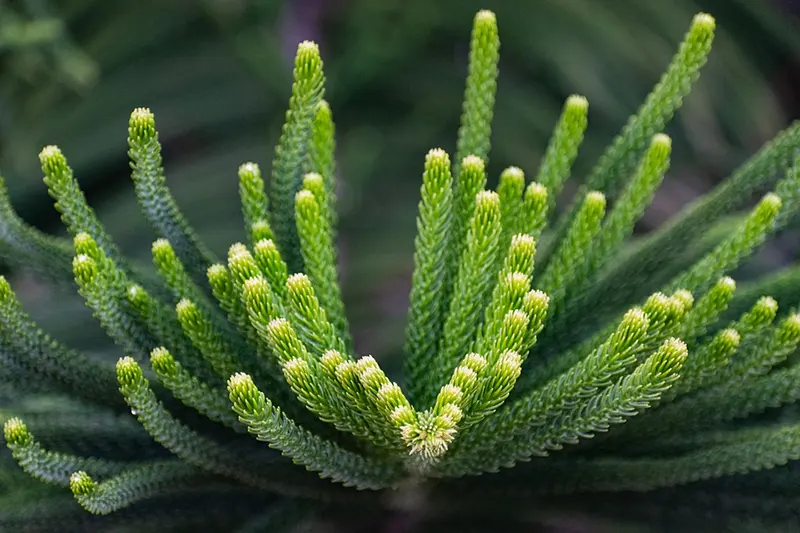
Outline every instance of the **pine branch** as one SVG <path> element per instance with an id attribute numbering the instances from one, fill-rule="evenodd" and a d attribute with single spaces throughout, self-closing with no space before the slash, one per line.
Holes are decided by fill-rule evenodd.
<path id="1" fill-rule="evenodd" d="M 580 405 L 546 417 L 527 433 L 516 436 L 513 441 L 493 450 L 488 461 L 484 459 L 479 470 L 458 471 L 459 474 L 488 472 L 494 471 L 503 466 L 508 467 L 519 461 L 529 460 L 532 455 L 545 456 L 549 450 L 561 450 L 565 444 L 576 444 L 581 439 L 589 439 L 599 432 L 607 432 L 612 425 L 619 424 L 647 409 L 680 378 L 678 374 L 687 356 L 686 346 L 679 339 L 669 339 L 630 374 L 621 378 L 614 384 Z"/>
<path id="2" fill-rule="evenodd" d="M 61 219 L 74 239 L 80 234 L 86 234 L 92 239 L 107 257 L 117 265 L 124 268 L 123 256 L 92 210 L 88 205 L 84 195 L 80 188 L 66 159 L 59 148 L 55 146 L 47 146 L 39 153 L 39 158 L 49 194 L 56 201 L 55 207 L 61 214 Z"/>
<path id="3" fill-rule="evenodd" d="M 30 384 L 34 379 L 30 375 L 36 375 L 38 379 L 43 380 L 49 390 L 59 390 L 90 402 L 119 407 L 121 403 L 116 390 L 113 369 L 57 342 L 41 330 L 23 310 L 12 289 L 5 278 L 0 275 L 0 336 L 2 340 L 2 351 L 0 361 L 5 365 L 7 361 L 29 375 L 26 379 Z"/>
<path id="4" fill-rule="evenodd" d="M 335 127 L 330 106 L 327 101 L 321 100 L 317 106 L 312 126 L 311 141 L 309 147 L 309 161 L 307 171 L 319 174 L 323 179 L 325 192 L 324 196 L 327 201 L 326 212 L 330 215 L 331 239 L 335 240 L 335 228 L 338 221 L 336 209 L 335 153 L 336 149 L 335 134 Z"/>
<path id="5" fill-rule="evenodd" d="M 527 234 L 538 240 L 545 226 L 547 221 L 548 209 L 548 202 L 552 200 L 552 196 L 544 186 L 536 182 L 532 182 L 528 186 L 525 191 L 523 199 L 523 207 L 521 215 L 521 232 Z"/>
<path id="6" fill-rule="evenodd" d="M 132 309 L 128 309 L 127 289 L 129 283 L 125 275 L 102 251 L 97 244 L 88 234 L 80 233 L 75 238 L 75 249 L 77 254 L 73 261 L 73 269 L 80 293 L 110 338 L 122 347 L 127 354 L 141 360 L 155 344 L 146 329 L 145 325 L 140 322 Z"/>
<path id="7" fill-rule="evenodd" d="M 508 405 L 493 417 L 476 426 L 463 436 L 458 454 L 454 449 L 450 464 L 457 468 L 459 463 L 467 467 L 479 457 L 482 464 L 487 451 L 495 450 L 518 435 L 529 431 L 531 427 L 544 423 L 547 417 L 555 415 L 581 399 L 593 396 L 599 388 L 608 384 L 613 377 L 618 375 L 636 361 L 635 351 L 639 348 L 647 336 L 650 320 L 642 309 L 633 309 L 627 313 L 615 332 L 597 349 L 567 372 L 530 394 Z"/>
<path id="8" fill-rule="evenodd" d="M 539 279 L 535 280 L 535 286 L 551 296 L 553 309 L 560 309 L 566 294 L 567 289 L 573 285 L 580 286 L 589 273 L 590 265 L 586 250 L 590 248 L 590 244 L 600 232 L 602 219 L 605 215 L 606 205 L 605 197 L 602 193 L 593 191 L 586 194 L 572 224 L 567 231 L 565 236 L 553 253 L 551 258 Z"/>
<path id="9" fill-rule="evenodd" d="M 332 238 L 332 232 L 322 177 L 317 174 L 310 174 L 305 177 L 303 184 L 304 189 L 297 194 L 295 202 L 297 229 L 306 270 L 322 307 L 327 314 L 338 335 L 348 347 L 353 343 L 350 337 L 337 271 L 335 247 Z"/>
<path id="10" fill-rule="evenodd" d="M 298 427 L 267 399 L 262 392 L 258 390 L 250 377 L 244 374 L 236 374 L 229 379 L 228 386 L 230 398 L 240 419 L 259 440 L 265 441 L 311 471 L 319 472 L 321 476 L 343 484 L 361 489 L 377 489 L 389 486 L 396 478 L 398 474 L 396 467 L 343 450 L 330 441 L 323 440 Z"/>
<path id="11" fill-rule="evenodd" d="M 83 471 L 76 471 L 70 476 L 69 485 L 76 499 L 84 509 L 92 513 L 101 515 L 111 513 L 145 499 L 171 492 L 178 493 L 192 487 L 203 479 L 201 470 L 177 460 L 169 460 L 157 463 L 152 463 L 133 468 L 100 483 L 95 482 L 90 475 Z"/>
<path id="12" fill-rule="evenodd" d="M 605 491 L 643 491 L 685 484 L 702 480 L 747 473 L 763 469 L 769 469 L 800 458 L 800 428 L 795 424 L 766 429 L 758 435 L 735 443 L 718 445 L 695 451 L 676 458 L 627 460 L 623 459 L 594 459 L 590 461 L 550 461 L 541 474 L 553 480 L 553 493 L 580 493 Z"/>
<path id="13" fill-rule="evenodd" d="M 670 263 L 670 259 L 686 247 L 687 243 L 693 241 L 694 236 L 701 235 L 722 217 L 741 206 L 756 191 L 771 183 L 775 174 L 784 169 L 794 160 L 796 147 L 800 141 L 800 122 L 796 122 L 776 136 L 711 192 L 697 200 L 664 226 L 645 238 L 645 242 L 625 261 L 605 273 L 592 290 L 592 295 L 588 297 L 586 305 L 593 305 L 597 302 L 607 305 L 613 302 L 621 302 L 631 297 L 631 291 L 644 285 L 654 272 Z"/>
<path id="14" fill-rule="evenodd" d="M 721 277 L 697 302 L 689 312 L 681 327 L 679 336 L 688 344 L 705 335 L 708 330 L 726 310 L 736 291 L 736 283 L 731 277 Z"/>
<path id="15" fill-rule="evenodd" d="M 653 138 L 637 169 L 617 199 L 614 208 L 604 221 L 597 241 L 592 244 L 590 251 L 590 274 L 600 268 L 617 252 L 624 241 L 632 235 L 634 225 L 642 215 L 646 207 L 651 203 L 657 189 L 661 183 L 668 168 L 671 149 L 671 138 L 662 134 L 657 134 Z"/>
<path id="16" fill-rule="evenodd" d="M 658 84 L 654 87 L 636 114 L 632 115 L 622 130 L 603 154 L 588 176 L 579 197 L 591 190 L 598 190 L 613 198 L 654 135 L 662 132 L 699 76 L 700 69 L 704 66 L 711 48 L 715 30 L 715 20 L 709 15 L 702 13 L 696 15 L 678 51 L 674 56 Z M 563 216 L 556 228 L 565 228 L 575 212 L 575 208 Z M 557 234 L 562 233 L 557 229 Z"/>
<path id="17" fill-rule="evenodd" d="M 727 365 L 741 343 L 741 335 L 734 329 L 725 329 L 716 334 L 710 341 L 697 347 L 692 355 L 687 361 L 681 373 L 681 379 L 669 392 L 663 396 L 663 401 L 671 401 L 676 396 L 688 393 L 704 386 L 714 379 L 713 376 Z"/>
<path id="18" fill-rule="evenodd" d="M 254 251 L 254 258 L 262 273 L 268 281 L 270 286 L 278 301 L 282 305 L 286 305 L 286 283 L 288 279 L 288 269 L 286 264 L 281 257 L 278 248 L 272 240 L 266 239 L 262 239 L 255 244 Z"/>
<path id="19" fill-rule="evenodd" d="M 328 350 L 334 350 L 344 353 L 348 352 L 348 345 L 339 335 L 333 323 L 329 320 L 325 310 L 317 298 L 311 280 L 305 274 L 294 274 L 287 280 L 287 314 L 303 342 L 315 357 L 319 357 Z"/>
<path id="20" fill-rule="evenodd" d="M 486 343 L 496 334 L 506 314 L 512 310 L 521 308 L 525 297 L 530 288 L 531 281 L 530 277 L 533 273 L 535 252 L 535 243 L 529 235 L 519 234 L 512 238 L 501 269 L 484 314 L 484 319 L 474 344 L 473 350 L 480 353 L 484 351 Z"/>
<path id="21" fill-rule="evenodd" d="M 587 117 L 589 104 L 585 97 L 577 95 L 572 95 L 565 102 L 560 118 L 554 129 L 544 156 L 539 168 L 535 181 L 545 188 L 550 194 L 547 211 L 551 211 L 555 203 L 555 199 L 560 193 L 564 184 L 569 177 L 571 167 L 576 157 L 588 123 Z"/>
<path id="22" fill-rule="evenodd" d="M 233 449 L 229 449 L 199 434 L 173 417 L 155 397 L 138 364 L 132 358 L 124 357 L 117 364 L 117 376 L 122 394 L 139 421 L 158 443 L 187 463 L 211 473 L 231 478 L 250 486 L 297 496 L 320 495 L 320 487 L 306 479 L 299 478 L 286 468 L 286 464 L 277 457 L 267 454 L 243 454 Z"/>
<path id="23" fill-rule="evenodd" d="M 494 13 L 484 10 L 477 13 L 474 20 L 470 44 L 469 65 L 460 126 L 458 135 L 454 174 L 457 178 L 457 184 L 460 180 L 462 159 L 470 155 L 475 155 L 487 163 L 490 146 L 491 124 L 493 118 L 498 71 L 499 51 L 499 39 L 496 19 Z"/>
<path id="24" fill-rule="evenodd" d="M 256 163 L 249 162 L 240 166 L 238 170 L 240 200 L 242 205 L 242 211 L 245 227 L 248 232 L 248 241 L 252 246 L 262 238 L 273 239 L 273 234 L 268 222 L 269 212 L 269 203 L 261 173 L 260 168 Z M 253 226 L 258 223 L 264 224 L 262 231 L 269 235 L 264 237 L 259 230 L 258 239 Z"/>
<path id="25" fill-rule="evenodd" d="M 490 295 L 498 264 L 501 229 L 501 214 L 498 194 L 490 191 L 483 191 L 476 196 L 475 209 L 467 234 L 466 242 L 454 283 L 453 295 L 444 325 L 438 354 L 432 361 L 427 373 L 427 390 L 445 383 L 448 374 L 452 372 L 462 355 L 467 353 L 483 309 Z M 423 404 L 431 402 L 423 396 Z"/>
<path id="26" fill-rule="evenodd" d="M 123 462 L 117 462 L 93 458 L 86 458 L 48 451 L 42 448 L 21 419 L 14 417 L 7 420 L 4 425 L 4 439 L 14 458 L 25 472 L 38 480 L 51 484 L 68 487 L 70 474 L 78 470 L 87 470 L 101 477 L 108 477 L 119 473 L 128 468 L 127 464 Z"/>
<path id="27" fill-rule="evenodd" d="M 155 126 L 154 114 L 145 108 L 137 108 L 130 116 L 128 133 L 129 155 L 131 160 L 132 178 L 142 211 L 159 237 L 167 239 L 175 249 L 176 254 L 187 268 L 196 282 L 203 286 L 205 282 L 205 270 L 217 260 L 195 233 L 180 210 L 166 185 L 161 158 L 161 148 Z"/>
<path id="28" fill-rule="evenodd" d="M 270 201 L 274 208 L 271 214 L 270 223 L 282 256 L 289 267 L 290 272 L 300 272 L 301 262 L 298 252 L 298 240 L 295 223 L 293 198 L 301 187 L 307 159 L 307 152 L 311 143 L 312 127 L 315 114 L 324 92 L 324 76 L 322 70 L 322 63 L 317 45 L 307 40 L 298 45 L 293 74 L 294 82 L 285 121 L 280 139 L 276 148 L 272 168 L 272 181 L 270 187 Z"/>
<path id="29" fill-rule="evenodd" d="M 511 241 L 512 236 L 520 232 L 521 220 L 518 215 L 522 207 L 525 184 L 525 176 L 522 170 L 517 167 L 508 167 L 501 173 L 497 190 L 500 201 L 501 213 L 502 235 L 500 241 L 500 245 L 501 249 L 506 249 Z"/>
<path id="30" fill-rule="evenodd" d="M 150 353 L 150 363 L 160 382 L 172 393 L 174 397 L 213 421 L 221 423 L 237 431 L 241 429 L 236 417 L 232 412 L 223 389 L 212 387 L 194 376 L 180 365 L 165 347 L 157 347 Z"/>
<path id="31" fill-rule="evenodd" d="M 66 239 L 45 234 L 24 222 L 18 215 L 11 204 L 4 178 L 0 175 L 0 252 L 5 260 L 15 265 L 28 268 L 40 275 L 59 283 L 73 287 L 74 280 L 69 264 L 73 254 L 72 244 Z"/>
<path id="32" fill-rule="evenodd" d="M 781 209 L 782 201 L 777 195 L 770 193 L 763 197 L 758 204 L 735 232 L 686 272 L 674 278 L 667 286 L 673 288 L 684 288 L 691 291 L 702 290 L 709 284 L 709 280 L 714 280 L 738 266 L 742 260 L 751 254 L 757 246 L 761 245 L 774 228 L 774 223 Z"/>
<path id="33" fill-rule="evenodd" d="M 443 150 L 435 150 L 427 154 L 417 221 L 418 232 L 415 239 L 414 270 L 412 277 L 408 321 L 405 336 L 405 372 L 409 386 L 409 394 L 412 402 L 416 404 L 424 403 L 430 394 L 431 380 L 425 376 L 427 367 L 435 356 L 444 321 L 445 306 L 442 300 L 445 293 L 445 287 L 448 238 L 450 234 L 453 197 L 449 158 Z"/>

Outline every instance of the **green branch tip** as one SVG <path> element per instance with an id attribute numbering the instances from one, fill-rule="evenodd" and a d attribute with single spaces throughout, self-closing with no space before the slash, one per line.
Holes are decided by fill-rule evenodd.
<path id="1" fill-rule="evenodd" d="M 85 472 L 79 471 L 70 475 L 69 484 L 71 490 L 75 496 L 88 496 L 96 489 L 97 485 L 96 482 Z"/>
<path id="2" fill-rule="evenodd" d="M 688 355 L 688 349 L 686 345 L 681 339 L 675 338 L 670 338 L 665 341 L 654 355 L 658 362 L 655 366 L 659 371 L 659 373 L 671 373 L 676 368 L 683 364 Z"/>
<path id="3" fill-rule="evenodd" d="M 474 174 L 479 173 L 483 173 L 485 170 L 485 164 L 484 160 L 480 157 L 476 155 L 466 155 L 462 160 L 462 173 L 466 172 L 470 172 Z"/>
<path id="4" fill-rule="evenodd" d="M 693 294 L 689 291 L 685 289 L 679 289 L 672 295 L 671 300 L 679 304 L 680 308 L 675 310 L 677 312 L 685 312 L 691 309 L 694 303 L 694 298 Z"/>
<path id="5" fill-rule="evenodd" d="M 720 348 L 729 353 L 735 348 L 738 347 L 741 341 L 741 334 L 736 329 L 728 328 L 718 334 L 717 338 L 719 338 Z"/>
<path id="6" fill-rule="evenodd" d="M 176 374 L 178 369 L 176 362 L 168 350 L 163 347 L 157 347 L 150 352 L 150 362 L 152 367 L 158 374 L 172 376 Z"/>
<path id="7" fill-rule="evenodd" d="M 242 372 L 232 375 L 228 380 L 227 387 L 230 398 L 236 407 L 246 412 L 255 412 L 261 400 L 261 394 L 250 376 Z"/>
<path id="8" fill-rule="evenodd" d="M 606 205 L 606 195 L 599 191 L 591 191 L 586 194 L 584 199 L 584 203 L 587 207 L 585 208 L 590 212 L 594 213 L 595 212 L 605 211 Z"/>
<path id="9" fill-rule="evenodd" d="M 662 133 L 654 134 L 651 144 L 651 150 L 654 158 L 662 159 L 669 155 L 672 147 L 672 139 L 667 135 Z"/>
<path id="10" fill-rule="evenodd" d="M 428 411 L 419 414 L 415 422 L 401 427 L 401 436 L 409 451 L 409 455 L 419 456 L 424 462 L 434 460 L 445 454 L 456 435 L 456 426 L 463 414 L 459 408 L 452 404 L 447 404 L 446 410 L 442 414 L 438 415 Z"/>
<path id="11" fill-rule="evenodd" d="M 140 143 L 148 143 L 157 137 L 154 114 L 147 108 L 137 108 L 130 114 L 129 127 L 129 138 Z"/>
<path id="12" fill-rule="evenodd" d="M 0 274 L 0 301 L 6 302 L 16 299 L 13 290 L 10 285 L 6 277 Z"/>
<path id="13" fill-rule="evenodd" d="M 565 105 L 565 111 L 570 115 L 577 114 L 581 115 L 585 115 L 588 111 L 589 105 L 588 99 L 581 95 L 572 95 L 567 98 Z"/>
<path id="14" fill-rule="evenodd" d="M 521 355 L 513 351 L 507 351 L 500 356 L 496 362 L 496 366 L 503 377 L 515 380 L 520 376 L 523 359 Z"/>
<path id="15" fill-rule="evenodd" d="M 186 298 L 182 298 L 176 305 L 175 310 L 178 317 L 186 317 L 187 319 L 191 319 L 196 316 L 198 310 L 196 304 L 190 300 Z"/>
<path id="16" fill-rule="evenodd" d="M 262 276 L 255 276 L 257 277 L 250 278 L 244 281 L 243 288 L 243 296 L 245 300 L 249 300 L 253 298 L 266 295 L 270 289 L 268 280 Z"/>
<path id="17" fill-rule="evenodd" d="M 29 431 L 25 423 L 19 417 L 12 417 L 7 420 L 4 425 L 4 439 L 8 445 L 21 446 L 21 447 L 31 445 L 34 441 L 34 437 Z"/>
<path id="18" fill-rule="evenodd" d="M 313 295 L 314 289 L 308 276 L 303 273 L 295 273 L 288 277 L 286 282 L 286 286 L 289 291 L 308 296 Z"/>
<path id="19" fill-rule="evenodd" d="M 474 373 L 479 374 L 483 372 L 488 365 L 486 358 L 481 355 L 477 353 L 469 353 L 462 359 L 461 366 L 472 371 Z"/>
<path id="20" fill-rule="evenodd" d="M 177 257 L 171 244 L 166 238 L 159 238 L 153 242 L 151 249 L 152 254 L 156 260 L 163 264 L 177 260 Z"/>
<path id="21" fill-rule="evenodd" d="M 68 165 L 65 157 L 59 147 L 55 145 L 47 145 L 39 152 L 39 158 L 43 172 L 49 176 L 64 178 L 63 174 L 68 171 Z"/>
<path id="22" fill-rule="evenodd" d="M 140 285 L 134 284 L 130 284 L 126 291 L 126 295 L 129 301 L 135 306 L 142 306 L 147 300 L 148 295 L 144 289 Z"/>
<path id="23" fill-rule="evenodd" d="M 540 183 L 536 182 L 532 182 L 526 187 L 525 194 L 525 198 L 533 205 L 543 205 L 548 196 L 547 188 Z"/>
<path id="24" fill-rule="evenodd" d="M 425 160 L 425 170 L 434 172 L 434 175 L 438 175 L 446 169 L 449 170 L 450 160 L 448 153 L 444 150 L 440 148 L 434 148 L 427 152 Z"/>
<path id="25" fill-rule="evenodd" d="M 238 168 L 238 176 L 240 180 L 250 182 L 257 181 L 255 180 L 261 181 L 261 173 L 260 168 L 258 164 L 253 162 L 248 162 L 241 164 Z"/>
<path id="26" fill-rule="evenodd" d="M 215 281 L 222 281 L 223 278 L 227 278 L 227 270 L 225 266 L 221 264 L 214 264 L 207 268 L 207 277 L 209 281 L 213 285 Z"/>
<path id="27" fill-rule="evenodd" d="M 310 366 L 306 360 L 299 358 L 294 358 L 283 362 L 281 366 L 288 383 L 292 385 L 295 383 L 307 383 L 312 377 Z"/>
<path id="28" fill-rule="evenodd" d="M 716 286 L 719 290 L 722 290 L 729 294 L 735 293 L 736 287 L 736 283 L 734 279 L 728 276 L 723 276 L 718 282 Z"/>
<path id="29" fill-rule="evenodd" d="M 782 200 L 776 193 L 767 193 L 762 199 L 756 207 L 755 213 L 759 220 L 763 220 L 765 224 L 770 224 L 778 214 L 782 206 Z"/>
<path id="30" fill-rule="evenodd" d="M 547 308 L 549 301 L 549 296 L 544 292 L 540 290 L 536 289 L 530 291 L 526 294 L 524 303 L 526 308 L 532 308 L 536 309 Z"/>
<path id="31" fill-rule="evenodd" d="M 782 340 L 787 341 L 800 337 L 800 314 L 794 313 L 785 319 L 780 328 Z"/>
<path id="32" fill-rule="evenodd" d="M 634 308 L 627 311 L 614 334 L 615 337 L 621 340 L 624 339 L 641 338 L 642 333 L 646 331 L 651 321 L 649 314 L 642 309 L 638 308 Z"/>
<path id="33" fill-rule="evenodd" d="M 477 25 L 496 25 L 496 17 L 495 13 L 490 10 L 483 9 L 477 12 L 474 19 L 474 23 Z"/>
<path id="34" fill-rule="evenodd" d="M 319 56 L 319 48 L 317 44 L 313 41 L 308 40 L 304 40 L 298 44 L 297 51 L 297 56 L 299 61 L 301 59 L 306 60 L 315 56 Z"/>
<path id="35" fill-rule="evenodd" d="M 272 239 L 261 239 L 257 241 L 254 247 L 254 251 L 257 255 L 262 254 L 266 256 L 274 254 L 279 254 L 278 247 Z"/>
<path id="36" fill-rule="evenodd" d="M 98 249 L 96 242 L 91 235 L 85 232 L 78 232 L 73 238 L 73 245 L 77 253 L 90 254 Z"/>
<path id="37" fill-rule="evenodd" d="M 324 190 L 324 179 L 319 173 L 315 172 L 311 172 L 304 175 L 303 180 L 303 187 L 310 190 Z"/>
<path id="38" fill-rule="evenodd" d="M 98 273 L 98 268 L 96 263 L 90 256 L 83 254 L 78 254 L 73 260 L 73 271 L 77 282 L 81 285 L 86 285 L 91 283 L 96 277 Z"/>
<path id="39" fill-rule="evenodd" d="M 716 24 L 714 17 L 709 14 L 705 13 L 699 13 L 694 16 L 691 27 L 693 31 L 713 32 L 715 28 Z"/>
<path id="40" fill-rule="evenodd" d="M 317 205 L 317 201 L 312 192 L 308 190 L 304 189 L 299 191 L 296 195 L 296 204 L 298 209 L 306 209 L 315 208 Z"/>
<path id="41" fill-rule="evenodd" d="M 777 313 L 779 306 L 777 300 L 770 296 L 764 296 L 755 303 L 751 312 L 761 322 L 767 322 L 772 320 Z"/>
<path id="42" fill-rule="evenodd" d="M 482 227 L 486 224 L 488 224 L 488 220 L 484 220 L 489 217 L 499 216 L 500 201 L 499 196 L 496 192 L 487 190 L 479 192 L 476 196 L 475 203 L 475 215 L 477 218 L 476 227 Z"/>
<path id="43" fill-rule="evenodd" d="M 141 381 L 144 377 L 143 371 L 137 362 L 131 357 L 127 356 L 119 359 L 116 365 L 116 373 L 118 381 L 122 387 L 130 387 Z"/>
<path id="44" fill-rule="evenodd" d="M 501 180 L 505 175 L 505 179 L 509 179 L 515 181 L 522 181 L 524 184 L 525 175 L 521 168 L 515 166 L 511 166 L 504 169 L 501 174 Z"/>

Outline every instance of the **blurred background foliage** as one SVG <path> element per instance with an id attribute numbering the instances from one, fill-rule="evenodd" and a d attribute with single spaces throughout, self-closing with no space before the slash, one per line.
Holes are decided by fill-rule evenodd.
<path id="1" fill-rule="evenodd" d="M 668 131 L 674 138 L 673 163 L 669 176 L 639 227 L 645 232 L 722 178 L 797 115 L 795 70 L 800 56 L 800 34 L 792 3 L 763 0 L 437 0 L 296 0 L 292 1 L 200 0 L 0 0 L 0 169 L 22 218 L 49 232 L 63 231 L 42 182 L 36 153 L 47 143 L 62 147 L 88 197 L 123 249 L 148 264 L 153 233 L 141 217 L 129 179 L 125 140 L 128 114 L 136 106 L 148 106 L 155 112 L 163 146 L 168 183 L 191 222 L 217 253 L 223 254 L 230 243 L 243 238 L 235 169 L 249 159 L 269 168 L 289 95 L 291 59 L 298 41 L 311 38 L 321 44 L 337 131 L 343 289 L 360 351 L 389 359 L 400 350 L 412 261 L 414 222 L 424 155 L 434 145 L 453 151 L 460 112 L 472 15 L 480 8 L 496 11 L 502 40 L 500 76 L 489 180 L 512 163 L 533 176 L 565 97 L 576 92 L 590 100 L 590 126 L 573 177 L 576 184 L 655 83 L 696 12 L 709 11 L 719 20 L 713 53 L 700 81 Z M 76 296 L 16 272 L 15 286 L 33 315 L 58 338 L 75 346 L 117 357 Z M 758 259 L 764 267 L 787 261 L 786 253 L 774 246 Z"/>

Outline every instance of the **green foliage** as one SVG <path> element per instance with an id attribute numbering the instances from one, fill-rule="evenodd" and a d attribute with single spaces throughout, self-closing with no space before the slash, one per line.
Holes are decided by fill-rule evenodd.
<path id="1" fill-rule="evenodd" d="M 74 241 L 71 248 L 22 223 L 3 196 L 3 248 L 19 263 L 47 258 L 70 261 L 80 296 L 123 354 L 115 368 L 53 341 L 26 315 L 5 278 L 0 283 L 0 382 L 12 392 L 3 435 L 15 461 L 34 478 L 70 488 L 79 504 L 93 514 L 106 514 L 193 492 L 210 495 L 221 488 L 277 495 L 289 504 L 335 506 L 339 503 L 408 510 L 409 491 L 425 491 L 434 513 L 454 505 L 467 514 L 458 492 L 474 486 L 489 509 L 519 487 L 515 504 L 532 494 L 558 509 L 558 498 L 590 492 L 609 499 L 619 491 L 652 491 L 717 478 L 782 475 L 779 466 L 798 459 L 798 427 L 788 406 L 800 397 L 796 385 L 800 314 L 779 315 L 777 300 L 751 289 L 752 307 L 728 324 L 725 313 L 736 299 L 736 283 L 728 276 L 770 236 L 788 226 L 796 214 L 800 160 L 787 157 L 799 148 L 794 125 L 723 185 L 640 246 L 630 236 L 668 169 L 672 142 L 662 131 L 691 88 L 710 49 L 715 20 L 698 14 L 661 82 L 595 165 L 571 210 L 548 232 L 549 215 L 571 170 L 587 124 L 588 103 L 578 95 L 568 98 L 533 183 L 521 168 L 509 167 L 500 174 L 497 191 L 485 190 L 500 43 L 494 14 L 483 10 L 475 17 L 461 126 L 454 160 L 442 148 L 429 151 L 424 163 L 405 347 L 405 390 L 384 371 L 376 358 L 355 352 L 339 285 L 335 242 L 334 129 L 330 107 L 322 100 L 324 75 L 317 45 L 305 41 L 298 47 L 289 109 L 276 152 L 268 196 L 257 164 L 239 167 L 239 190 L 247 242 L 230 245 L 226 264 L 219 263 L 195 234 L 167 189 L 153 113 L 141 107 L 133 111 L 128 129 L 132 176 L 142 211 L 160 237 L 151 247 L 157 278 L 124 256 L 89 206 L 61 150 L 50 145 L 39 154 L 45 182 Z M 146 449 L 129 461 L 51 451 L 35 440 L 22 418 L 39 390 L 132 414 L 155 443 L 174 458 L 153 458 Z M 730 191 L 755 190 L 746 177 L 773 166 L 786 176 L 692 265 L 677 268 L 666 258 L 642 285 L 651 295 L 616 294 L 625 309 L 600 312 L 588 305 L 609 281 L 634 265 L 653 242 L 696 244 L 704 236 L 683 230 L 690 221 L 705 229 L 729 208 Z M 249 510 L 252 528 L 271 523 L 258 505 Z M 61 278 L 64 265 L 33 266 Z M 14 469 L 0 462 L 0 488 Z M 761 415 L 769 407 L 781 416 Z"/>

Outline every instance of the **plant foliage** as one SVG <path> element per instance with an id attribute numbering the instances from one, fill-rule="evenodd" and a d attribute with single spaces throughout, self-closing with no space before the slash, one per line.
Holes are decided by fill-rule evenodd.
<path id="1" fill-rule="evenodd" d="M 500 503 L 538 501 L 542 509 L 607 514 L 624 521 L 639 518 L 619 501 L 621 493 L 646 493 L 653 514 L 684 493 L 693 518 L 724 516 L 750 482 L 766 496 L 797 479 L 792 461 L 800 458 L 800 425 L 790 417 L 764 415 L 798 399 L 796 350 L 800 339 L 800 315 L 778 294 L 764 294 L 771 277 L 738 292 L 730 275 L 770 237 L 791 224 L 800 206 L 800 125 L 789 126 L 721 185 L 640 241 L 630 236 L 667 172 L 672 144 L 664 130 L 706 63 L 716 26 L 711 15 L 698 14 L 660 82 L 597 162 L 570 207 L 557 217 L 554 208 L 587 128 L 588 102 L 580 96 L 569 97 L 533 181 L 517 166 L 502 171 L 496 191 L 485 189 L 498 68 L 499 37 L 494 13 L 482 11 L 475 16 L 464 102 L 454 161 L 443 149 L 432 149 L 424 160 L 405 347 L 404 387 L 390 379 L 374 356 L 355 353 L 337 275 L 333 118 L 324 96 L 323 64 L 316 44 L 304 41 L 297 49 L 291 98 L 267 189 L 258 164 L 246 163 L 237 171 L 247 242 L 231 244 L 226 258 L 217 258 L 196 235 L 167 188 L 154 114 L 143 107 L 132 112 L 127 133 L 132 176 L 141 210 L 159 237 L 152 247 L 154 270 L 126 259 L 91 209 L 62 151 L 46 146 L 39 155 L 45 182 L 72 240 L 43 235 L 17 217 L 4 197 L 4 245 L 10 260 L 46 273 L 54 280 L 73 283 L 122 356 L 114 366 L 60 343 L 41 330 L 24 311 L 7 279 L 0 280 L 0 384 L 11 405 L 3 412 L 5 442 L 22 471 L 47 484 L 69 488 L 84 510 L 141 529 L 164 507 L 175 509 L 159 530 L 221 516 L 244 531 L 273 529 L 337 504 L 420 512 L 413 495 L 426 494 L 426 511 L 467 513 Z M 9 530 L 59 517 L 53 528 L 86 524 L 57 490 L 22 482 L 17 467 L 0 462 L 0 503 L 13 511 L 0 518 Z M 773 503 L 767 498 L 749 517 L 775 527 L 784 527 L 793 501 Z M 710 240 L 702 235 L 724 216 L 738 212 L 754 191 L 771 190 Z M 217 502 L 197 508 L 185 505 L 187 493 Z M 690 497 L 704 482 L 712 499 Z"/>

